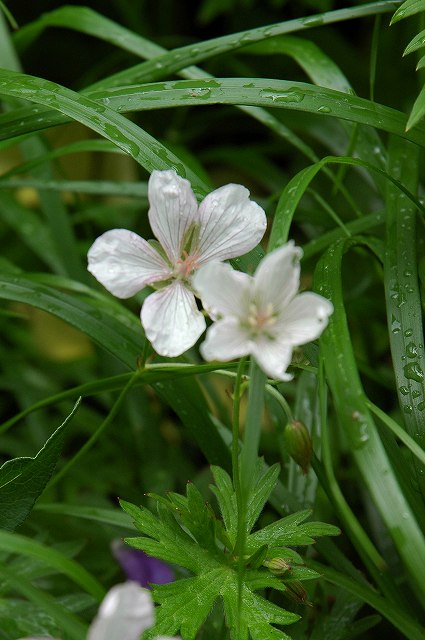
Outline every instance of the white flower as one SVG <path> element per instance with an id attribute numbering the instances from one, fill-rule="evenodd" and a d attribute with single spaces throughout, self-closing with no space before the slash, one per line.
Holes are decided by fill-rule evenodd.
<path id="1" fill-rule="evenodd" d="M 249 198 L 249 191 L 241 185 L 229 184 L 209 193 L 199 206 L 188 181 L 179 177 L 173 170 L 154 171 L 149 179 L 148 192 L 150 207 L 148 214 L 151 228 L 159 243 L 151 244 L 131 231 L 120 229 L 109 230 L 96 240 L 88 252 L 88 269 L 111 293 L 120 298 L 128 298 L 148 285 L 159 285 L 158 290 L 147 297 L 141 310 L 141 320 L 147 337 L 160 355 L 173 357 L 181 354 L 193 345 L 205 329 L 205 319 L 197 307 L 192 284 L 192 276 L 197 269 L 208 262 L 226 260 L 246 253 L 258 244 L 266 230 L 266 218 L 263 209 Z"/>
<path id="2" fill-rule="evenodd" d="M 134 582 L 129 581 L 122 584 L 115 585 L 107 594 L 103 601 L 95 618 L 90 627 L 87 640 L 139 640 L 143 631 L 153 626 L 154 622 L 154 607 L 150 592 Z M 173 640 L 159 635 L 156 640 Z"/>
<path id="3" fill-rule="evenodd" d="M 154 624 L 154 607 L 150 592 L 137 584 L 129 581 L 122 584 L 115 585 L 107 594 L 102 602 L 97 615 L 91 625 L 86 640 L 138 640 L 143 632 Z M 159 635 L 155 640 L 180 640 L 180 638 L 172 638 Z M 33 637 L 20 640 L 48 640 L 47 638 Z"/>
<path id="4" fill-rule="evenodd" d="M 302 250 L 291 241 L 267 255 L 259 265 L 253 277 L 241 272 L 233 270 L 228 263 L 210 263 L 198 271 L 194 277 L 194 284 L 204 305 L 213 319 L 217 319 L 208 330 L 205 342 L 200 347 L 201 353 L 206 360 L 227 361 L 247 355 L 253 356 L 265 373 L 272 378 L 283 380 L 292 379 L 286 371 L 291 361 L 293 348 L 318 338 L 326 326 L 334 307 L 328 300 L 317 294 L 309 292 L 298 294 Z"/>

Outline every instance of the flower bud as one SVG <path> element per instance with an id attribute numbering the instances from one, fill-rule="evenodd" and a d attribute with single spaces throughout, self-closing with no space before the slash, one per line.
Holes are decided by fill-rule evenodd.
<path id="1" fill-rule="evenodd" d="M 291 565 L 286 562 L 284 558 L 276 557 L 269 560 L 264 561 L 264 565 L 273 573 L 276 575 L 280 575 L 286 572 L 291 569 Z"/>
<path id="2" fill-rule="evenodd" d="M 301 604 L 311 606 L 311 602 L 308 600 L 308 596 L 307 592 L 301 582 L 297 580 L 294 580 L 289 582 L 285 582 L 286 589 L 285 594 L 292 600 L 298 604 Z"/>
<path id="3" fill-rule="evenodd" d="M 309 468 L 313 451 L 310 434 L 306 426 L 301 421 L 293 420 L 287 424 L 284 430 L 284 438 L 287 449 L 290 456 L 301 468 L 304 474 L 307 474 Z"/>

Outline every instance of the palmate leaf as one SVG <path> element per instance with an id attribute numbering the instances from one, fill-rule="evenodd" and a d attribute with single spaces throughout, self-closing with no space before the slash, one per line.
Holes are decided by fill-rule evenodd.
<path id="1" fill-rule="evenodd" d="M 396 11 L 392 17 L 391 24 L 395 23 L 402 19 L 416 14 L 425 11 L 425 0 L 406 0 Z M 406 131 L 408 131 L 419 122 L 425 113 L 425 87 L 423 87 L 415 101 L 406 125 Z M 416 35 L 409 43 L 405 49 L 403 56 L 411 53 L 425 46 L 425 29 Z M 424 64 L 425 56 L 417 64 L 417 69 L 422 68 Z"/>
<path id="2" fill-rule="evenodd" d="M 391 20 L 391 25 L 405 18 L 425 10 L 425 0 L 407 0 L 402 4 L 401 4 L 395 12 Z"/>
<path id="3" fill-rule="evenodd" d="M 417 124 L 425 114 L 425 84 L 421 90 L 413 105 L 406 127 L 407 130 L 411 128 Z"/>
<path id="4" fill-rule="evenodd" d="M 253 592 L 247 583 L 243 583 L 242 594 L 243 607 L 239 610 L 238 595 L 238 581 L 236 572 L 228 568 L 221 566 L 207 571 L 200 575 L 165 585 L 157 585 L 154 589 L 153 596 L 161 605 L 158 610 L 156 625 L 144 634 L 144 640 L 153 640 L 158 634 L 173 635 L 180 630 L 183 640 L 194 638 L 218 596 L 222 599 L 227 622 L 231 630 L 232 638 L 243 640 L 248 637 L 248 630 L 253 640 L 287 639 L 288 635 L 272 626 L 272 624 L 286 625 L 295 622 L 299 619 L 299 615 L 284 610 Z"/>
<path id="5" fill-rule="evenodd" d="M 226 623 L 230 630 L 232 640 L 256 640 L 285 639 L 289 636 L 274 626 L 291 624 L 299 619 L 299 615 L 285 610 L 255 592 L 261 589 L 284 591 L 293 584 L 295 589 L 300 581 L 320 577 L 316 572 L 302 565 L 302 559 L 297 552 L 284 545 L 307 545 L 314 542 L 313 536 L 336 535 L 340 531 L 335 527 L 319 523 L 304 522 L 309 515 L 308 511 L 291 515 L 254 533 L 250 533 L 276 483 L 279 470 L 278 465 L 268 468 L 260 459 L 253 473 L 255 482 L 247 507 L 245 526 L 247 538 L 243 560 L 234 553 L 238 522 L 237 501 L 230 476 L 219 467 L 212 467 L 215 483 L 214 490 L 223 519 L 218 518 L 211 507 L 192 483 L 188 483 L 186 497 L 171 492 L 167 497 L 151 495 L 157 502 L 157 513 L 121 501 L 121 505 L 144 536 L 125 540 L 128 544 L 162 560 L 179 565 L 190 571 L 194 575 L 166 585 L 153 585 L 153 598 L 158 603 L 156 624 L 143 635 L 144 640 L 152 640 L 159 635 L 181 635 L 183 640 L 194 640 L 198 631 L 217 602 L 223 606 Z M 282 575 L 275 575 L 269 568 L 277 558 L 283 564 Z"/>

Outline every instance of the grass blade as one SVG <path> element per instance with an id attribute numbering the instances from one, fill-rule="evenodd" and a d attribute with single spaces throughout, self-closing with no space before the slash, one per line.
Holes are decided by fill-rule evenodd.
<path id="1" fill-rule="evenodd" d="M 349 239 L 340 242 L 330 248 L 318 264 L 316 278 L 317 288 L 320 293 L 332 301 L 334 305 L 334 313 L 320 342 L 328 379 L 340 425 L 344 430 L 360 473 L 386 525 L 411 579 L 415 583 L 419 599 L 425 597 L 425 540 L 412 512 L 399 486 L 369 410 L 355 361 L 343 303 L 341 273 L 342 259 L 345 252 L 360 242 L 355 239 Z M 391 502 L 386 498 L 391 494 Z"/>
<path id="2" fill-rule="evenodd" d="M 389 181 L 387 191 L 386 246 L 384 266 L 384 276 L 389 336 L 398 398 L 407 432 L 425 450 L 425 428 L 423 414 L 425 407 L 425 393 L 424 374 L 421 363 L 424 347 L 421 300 L 418 277 L 416 247 L 416 206 Z M 391 142 L 389 160 L 389 172 L 412 191 L 417 190 L 418 176 L 418 156 L 417 149 L 394 137 Z M 414 458 L 413 463 L 416 473 L 416 484 L 425 501 L 425 467 Z"/>
<path id="3" fill-rule="evenodd" d="M 15 572 L 4 565 L 0 563 L 0 576 L 8 581 L 8 582 L 13 589 L 25 596 L 29 601 L 35 604 L 44 612 L 52 617 L 60 628 L 62 628 L 71 640 L 80 640 L 86 637 L 88 626 L 82 622 L 72 614 L 65 609 L 62 604 L 57 602 L 50 594 L 46 593 L 35 587 L 26 579 L 22 576 L 18 576 Z"/>

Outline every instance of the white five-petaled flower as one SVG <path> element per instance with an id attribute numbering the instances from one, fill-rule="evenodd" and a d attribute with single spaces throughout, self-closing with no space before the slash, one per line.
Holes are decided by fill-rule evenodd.
<path id="1" fill-rule="evenodd" d="M 106 595 L 100 607 L 97 615 L 90 626 L 86 640 L 139 640 L 141 633 L 154 625 L 154 606 L 150 592 L 137 584 L 129 581 L 122 584 L 115 585 Z M 157 636 L 156 640 L 182 640 L 178 637 Z M 22 638 L 21 640 L 49 640 L 45 637 Z"/>
<path id="2" fill-rule="evenodd" d="M 159 289 L 145 299 L 141 312 L 141 320 L 147 337 L 159 355 L 172 357 L 179 355 L 195 344 L 206 327 L 204 316 L 197 308 L 192 282 L 193 274 L 202 266 L 209 262 L 226 260 L 246 253 L 258 244 L 266 230 L 266 217 L 263 209 L 249 198 L 249 191 L 241 185 L 229 184 L 217 189 L 206 196 L 199 206 L 188 181 L 180 177 L 172 170 L 152 172 L 148 185 L 149 209 L 148 215 L 151 228 L 159 243 L 151 244 L 133 232 L 123 229 L 115 229 L 106 232 L 95 241 L 88 253 L 88 269 L 111 293 L 120 298 L 129 298 L 147 285 L 155 285 Z"/>
<path id="3" fill-rule="evenodd" d="M 194 284 L 205 307 L 215 321 L 208 330 L 206 340 L 200 346 L 201 353 L 206 360 L 227 361 L 247 355 L 252 355 L 265 373 L 274 379 L 287 380 L 292 378 L 286 371 L 291 361 L 293 348 L 318 338 L 326 326 L 333 307 L 329 301 L 320 295 L 310 292 L 298 293 L 300 277 L 300 259 L 303 251 L 291 241 L 267 255 L 261 262 L 253 277 L 235 270 L 228 264 L 216 262 L 208 264 L 198 271 L 194 277 Z"/>

